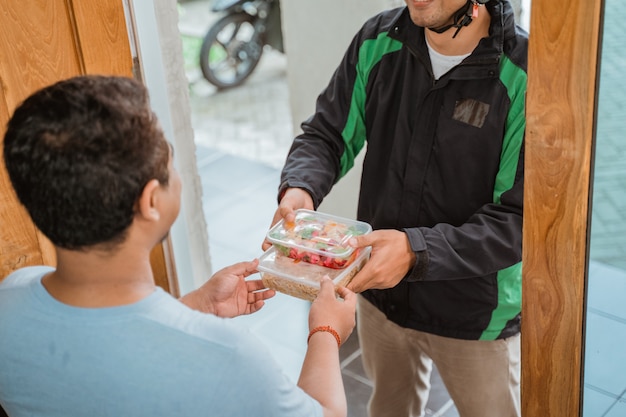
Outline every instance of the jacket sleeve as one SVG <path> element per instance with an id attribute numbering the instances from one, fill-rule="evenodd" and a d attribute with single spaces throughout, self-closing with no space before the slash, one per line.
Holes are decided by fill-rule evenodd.
<path id="1" fill-rule="evenodd" d="M 355 83 L 360 82 L 357 65 L 362 33 L 360 31 L 353 39 L 338 67 L 335 71 L 328 85 L 317 98 L 315 113 L 301 125 L 303 133 L 294 139 L 281 174 L 281 182 L 279 188 L 279 197 L 286 188 L 298 187 L 307 190 L 312 197 L 316 209 L 334 185 L 352 166 L 356 156 L 365 143 L 365 129 L 348 129 L 348 125 L 364 126 L 361 97 L 353 95 Z M 357 121 L 348 123 L 349 118 Z"/>
<path id="2" fill-rule="evenodd" d="M 458 226 L 442 223 L 437 224 L 433 227 L 420 227 L 403 229 L 407 234 L 412 248 L 419 260 L 405 279 L 409 281 L 426 280 L 458 279 L 489 275 L 521 262 L 522 256 L 522 233 L 524 166 L 525 95 L 526 85 L 525 73 L 522 78 L 514 87 L 511 104 L 509 108 L 504 132 L 499 171 L 496 177 L 493 202 L 483 205 L 464 223 Z"/>
<path id="3" fill-rule="evenodd" d="M 442 222 L 431 228 L 422 227 L 404 229 L 409 239 L 411 246 L 419 261 L 406 278 L 408 281 L 470 278 L 492 274 L 520 262 L 522 254 L 522 221 L 523 179 L 520 178 L 513 188 L 503 195 L 503 204 L 489 204 L 484 206 L 462 225 L 457 227 Z"/>

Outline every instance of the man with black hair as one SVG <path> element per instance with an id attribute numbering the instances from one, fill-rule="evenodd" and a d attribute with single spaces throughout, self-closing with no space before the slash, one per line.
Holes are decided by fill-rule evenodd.
<path id="1" fill-rule="evenodd" d="M 166 237 L 180 209 L 181 180 L 173 164 L 173 152 L 149 106 L 148 93 L 141 83 L 125 77 L 83 76 L 62 81 L 34 93 L 15 110 L 4 137 L 4 161 L 15 192 L 36 225 L 55 246 L 57 267 L 29 266 L 13 272 L 0 283 L 0 403 L 11 417 L 30 416 L 62 417 L 73 416 L 167 417 L 180 416 L 313 416 L 346 417 L 347 409 L 337 349 L 353 330 L 356 296 L 346 288 L 338 288 L 339 300 L 329 279 L 323 280 L 318 298 L 313 302 L 309 316 L 309 344 L 298 384 L 291 382 L 267 348 L 248 332 L 223 319 L 257 311 L 274 292 L 265 289 L 260 280 L 245 280 L 255 271 L 259 261 L 241 262 L 217 272 L 206 284 L 177 301 L 155 285 L 150 264 L 150 250 Z"/>
<path id="2" fill-rule="evenodd" d="M 406 7 L 385 11 L 367 21 L 353 39 L 326 89 L 319 95 L 314 115 L 302 124 L 303 133 L 295 138 L 282 171 L 278 208 L 272 222 L 293 220 L 295 208 L 316 209 L 337 181 L 352 167 L 357 154 L 367 146 L 363 167 L 357 218 L 373 225 L 373 233 L 352 239 L 353 247 L 373 246 L 370 260 L 348 285 L 358 296 L 357 323 L 365 371 L 375 384 L 369 404 L 369 416 L 423 416 L 428 397 L 432 366 L 434 362 L 462 417 L 507 417 L 520 415 L 520 349 L 523 170 L 527 52 L 527 34 L 515 24 L 513 10 L 508 0 L 405 0 Z"/>

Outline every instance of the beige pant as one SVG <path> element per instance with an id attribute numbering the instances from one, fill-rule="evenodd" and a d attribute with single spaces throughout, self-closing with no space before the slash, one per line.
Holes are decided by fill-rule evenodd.
<path id="1" fill-rule="evenodd" d="M 368 406 L 370 417 L 414 417 L 423 416 L 429 393 L 431 368 L 434 362 L 451 397 L 461 417 L 520 417 L 520 335 L 501 340 L 491 341 L 470 341 L 443 337 L 401 327 L 388 320 L 385 315 L 364 298 L 359 295 L 357 309 L 357 323 L 363 363 L 367 375 L 374 383 L 374 390 Z"/>

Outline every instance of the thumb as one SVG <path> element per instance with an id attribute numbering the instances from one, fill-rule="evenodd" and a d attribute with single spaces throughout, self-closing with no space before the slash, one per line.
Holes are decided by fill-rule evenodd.
<path id="1" fill-rule="evenodd" d="M 326 296 L 330 295 L 334 296 L 335 291 L 333 282 L 331 280 L 328 275 L 324 275 L 320 282 L 320 295 L 322 295 Z"/>
<path id="2" fill-rule="evenodd" d="M 367 235 L 352 236 L 348 242 L 351 247 L 356 248 L 360 248 L 368 246 L 371 246 L 372 244 L 373 239 L 371 238 L 370 234 L 365 234 Z"/>
<path id="3" fill-rule="evenodd" d="M 284 207 L 280 207 L 280 212 L 285 221 L 285 223 L 293 223 L 295 220 L 295 213 L 293 208 L 289 206 L 282 206 Z"/>

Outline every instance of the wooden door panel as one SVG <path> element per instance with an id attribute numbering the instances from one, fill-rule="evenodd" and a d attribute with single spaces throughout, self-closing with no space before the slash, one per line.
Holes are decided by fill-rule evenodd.
<path id="1" fill-rule="evenodd" d="M 122 0 L 79 1 L 75 0 L 0 0 L 0 145 L 4 134 L 5 126 L 12 111 L 23 99 L 36 90 L 59 80 L 82 74 L 133 75 L 133 62 Z M 55 255 L 52 245 L 34 226 L 12 191 L 3 162 L 0 157 L 0 280 L 19 267 L 38 264 L 55 265 Z M 156 284 L 178 297 L 178 289 L 172 254 L 167 241 L 155 247 L 150 255 Z"/>
<path id="2" fill-rule="evenodd" d="M 15 195 L 6 178 L 6 172 L 3 166 L 0 181 L 0 223 L 2 226 L 2 231 L 0 234 L 0 258 L 1 262 L 0 267 L 2 271 L 0 276 L 4 276 L 9 272 L 28 265 L 40 264 L 44 263 L 36 230 L 22 206 L 17 201 Z"/>
<path id="3" fill-rule="evenodd" d="M 582 367 L 583 315 L 587 251 L 592 143 L 594 132 L 594 107 L 597 70 L 601 1 L 571 0 L 563 3 L 550 0 L 532 0 L 528 75 L 525 180 L 523 257 L 522 380 L 522 414 L 526 417 L 573 417 L 579 415 Z"/>
<path id="4" fill-rule="evenodd" d="M 0 72 L 2 91 L 2 110 L 0 114 L 0 141 L 2 140 L 10 113 L 30 93 L 57 80 L 79 73 L 79 65 L 76 52 L 73 46 L 73 34 L 64 2 L 59 0 L 33 2 L 9 1 L 3 0 L 0 15 L 0 38 L 2 42 L 0 49 Z M 3 161 L 0 161 L 0 220 L 2 227 L 0 234 L 0 279 L 12 271 L 23 266 L 43 263 L 53 265 L 55 258 L 52 246 L 48 241 L 34 226 L 23 208 L 17 200 L 9 182 Z"/>
<path id="5" fill-rule="evenodd" d="M 25 211 L 18 202 L 8 179 L 8 174 L 0 157 L 0 279 L 5 275 L 4 271 L 12 271 L 24 265 L 42 263 L 42 258 L 33 225 Z M 0 83 L 0 145 L 4 136 L 5 124 L 9 117 L 9 113 L 2 83 Z"/>
<path id="6" fill-rule="evenodd" d="M 77 1 L 73 2 L 76 32 L 85 73 L 93 73 L 123 75 L 132 76 L 132 58 L 122 0 L 114 1 L 107 0 L 95 2 Z"/>
<path id="7" fill-rule="evenodd" d="M 7 107 L 12 110 L 30 93 L 57 80 L 69 77 L 80 73 L 80 67 L 73 39 L 73 32 L 64 0 L 43 0 L 35 1 L 1 0 L 2 6 L 0 10 L 0 37 L 2 44 L 0 51 L 0 71 Z M 5 123 L 1 126 L 3 133 Z"/>

